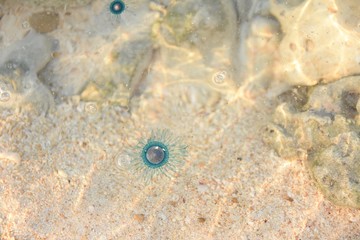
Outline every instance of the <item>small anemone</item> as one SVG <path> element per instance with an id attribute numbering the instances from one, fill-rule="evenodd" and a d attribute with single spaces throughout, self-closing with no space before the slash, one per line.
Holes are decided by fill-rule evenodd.
<path id="1" fill-rule="evenodd" d="M 170 178 L 177 172 L 180 166 L 184 163 L 184 159 L 187 155 L 187 146 L 183 144 L 180 138 L 176 137 L 167 130 L 157 130 L 152 132 L 150 137 L 146 139 L 140 139 L 138 144 L 127 153 L 131 157 L 130 161 L 131 169 L 147 182 L 158 176 L 164 175 Z"/>
<path id="2" fill-rule="evenodd" d="M 123 17 L 129 13 L 133 14 L 133 13 L 129 8 L 130 5 L 132 5 L 132 1 L 131 0 L 127 1 L 119 0 L 111 0 L 107 6 L 111 23 L 113 24 L 117 24 L 122 22 L 123 21 Z"/>
<path id="3" fill-rule="evenodd" d="M 119 15 L 123 13 L 126 7 L 125 3 L 123 1 L 119 0 L 115 0 L 111 2 L 109 8 L 110 12 L 115 15 Z"/>

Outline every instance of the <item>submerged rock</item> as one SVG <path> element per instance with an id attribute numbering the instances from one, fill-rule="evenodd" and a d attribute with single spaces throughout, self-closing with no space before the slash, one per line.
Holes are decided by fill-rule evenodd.
<path id="1" fill-rule="evenodd" d="M 46 112 L 53 103 L 53 98 L 50 92 L 40 81 L 37 76 L 37 73 L 51 60 L 54 47 L 54 42 L 49 38 L 43 35 L 34 32 L 30 32 L 21 40 L 2 50 L 0 54 L 0 108 L 5 109 L 12 109 L 18 111 L 24 109 L 31 109 L 40 112 Z"/>
<path id="2" fill-rule="evenodd" d="M 219 93 L 234 93 L 236 86 L 235 78 L 236 76 L 235 67 L 233 61 L 233 52 L 235 44 L 236 34 L 236 11 L 234 7 L 234 3 L 230 1 L 211 0 L 211 1 L 186 0 L 173 3 L 164 11 L 164 16 L 153 26 L 153 35 L 159 45 L 161 58 L 165 68 L 168 69 L 164 77 L 168 80 L 169 84 L 184 82 L 203 87 L 205 91 L 213 91 L 215 96 Z"/>
<path id="3" fill-rule="evenodd" d="M 260 13 L 254 16 L 248 21 L 243 22 L 241 27 L 245 29 L 240 32 L 238 55 L 239 62 L 237 62 L 238 68 L 238 73 L 242 80 L 242 85 L 245 86 L 245 90 L 244 95 L 251 98 L 261 93 L 264 93 L 272 84 L 274 77 L 274 65 L 276 61 L 276 56 L 275 52 L 277 52 L 282 35 L 281 27 L 278 21 L 267 12 L 260 11 Z"/>
<path id="4" fill-rule="evenodd" d="M 195 46 L 200 49 L 208 50 L 223 43 L 225 38 L 229 36 L 231 28 L 228 28 L 233 24 L 231 21 L 231 11 L 229 15 L 225 5 L 222 1 L 216 0 L 207 1 L 203 0 L 184 0 L 176 3 L 169 7 L 167 13 L 164 17 L 162 26 L 161 27 L 161 31 L 162 35 L 169 44 L 185 46 Z"/>
<path id="5" fill-rule="evenodd" d="M 53 31 L 58 28 L 60 18 L 58 13 L 54 12 L 46 11 L 42 11 L 44 12 L 40 12 L 32 14 L 29 19 L 29 23 L 31 27 L 35 30 L 40 33 L 47 33 Z"/>
<path id="6" fill-rule="evenodd" d="M 341 25 L 351 31 L 357 31 L 359 34 L 360 32 L 359 24 L 360 20 L 360 15 L 359 17 L 360 7 L 359 2 L 356 0 L 335 0 L 335 1 L 337 8 L 336 16 Z"/>
<path id="7" fill-rule="evenodd" d="M 270 9 L 272 14 L 276 17 L 281 24 L 284 36 L 280 44 L 277 58 L 278 60 L 275 68 L 276 80 L 292 86 L 300 85 L 307 86 L 313 86 L 319 83 L 329 83 L 348 76 L 355 75 L 360 73 L 360 48 L 358 30 L 358 13 L 359 5 L 357 1 L 348 0 L 344 1 L 324 1 L 320 0 L 308 1 L 304 1 L 296 0 L 292 1 L 272 0 Z"/>
<path id="8" fill-rule="evenodd" d="M 306 0 L 276 0 L 276 3 L 279 4 L 280 4 L 287 8 L 295 7 L 299 5 L 305 1 Z"/>
<path id="9" fill-rule="evenodd" d="M 236 12 L 232 1 L 222 1 L 218 0 L 204 1 L 187 0 L 185 1 L 155 3 L 153 0 L 149 5 L 149 9 L 145 9 L 145 0 L 141 8 L 147 21 L 130 27 L 120 24 L 121 30 L 116 31 L 111 27 L 112 34 L 101 30 L 106 23 L 97 25 L 89 31 L 88 39 L 81 44 L 76 41 L 62 41 L 64 49 L 59 59 L 70 59 L 76 63 L 70 66 L 61 60 L 54 68 L 55 75 L 53 79 L 47 80 L 56 94 L 64 96 L 80 95 L 83 101 L 107 102 L 128 108 L 132 97 L 144 91 L 145 85 L 150 84 L 149 76 L 153 66 L 159 63 L 164 73 L 163 79 L 157 79 L 156 83 L 162 82 L 166 85 L 183 82 L 194 83 L 205 91 L 214 92 L 211 96 L 216 96 L 220 93 L 234 92 L 237 87 L 234 79 L 237 75 L 234 69 L 232 58 L 236 28 Z M 88 43 L 92 46 L 92 50 L 85 50 Z M 183 12 L 188 9 L 184 20 Z M 104 21 L 95 17 L 94 21 Z M 82 63 L 78 68 L 77 63 Z M 101 4 L 102 9 L 106 6 Z M 109 40 L 112 44 L 107 44 Z"/>
<path id="10" fill-rule="evenodd" d="M 234 5 L 233 8 L 236 12 L 236 20 L 230 20 L 236 22 L 236 28 L 231 31 L 232 36 L 228 39 L 234 39 L 231 50 L 231 57 L 232 63 L 236 77 L 235 81 L 240 87 L 234 99 L 245 97 L 251 99 L 265 93 L 271 86 L 274 81 L 274 67 L 277 57 L 276 53 L 282 37 L 282 31 L 279 21 L 269 12 L 269 1 L 257 0 L 233 0 Z M 225 2 L 232 2 L 230 1 L 222 1 Z"/>
<path id="11" fill-rule="evenodd" d="M 348 77 L 337 81 L 331 84 L 325 85 L 320 85 L 314 88 L 314 89 L 310 95 L 307 105 L 307 109 L 314 111 L 320 111 L 322 110 L 328 113 L 335 114 L 340 114 L 349 119 L 354 119 L 359 116 L 359 112 L 357 110 L 357 104 L 359 100 L 360 94 L 360 77 Z"/>
<path id="12" fill-rule="evenodd" d="M 360 76 L 345 78 L 330 84 L 316 86 L 310 91 L 304 91 L 301 95 L 307 101 L 301 101 L 300 105 L 298 101 L 288 101 L 289 95 L 284 99 L 288 102 L 278 106 L 273 117 L 273 123 L 268 126 L 265 130 L 264 141 L 271 145 L 281 157 L 290 160 L 302 159 L 321 190 L 327 198 L 337 204 L 351 207 L 360 208 L 360 112 L 358 107 L 360 99 Z M 308 94 L 308 97 L 304 96 L 304 92 Z M 296 97 L 300 95 L 293 95 Z"/>
<path id="13" fill-rule="evenodd" d="M 351 131 L 349 132 L 343 133 L 331 139 L 331 145 L 321 151 L 311 151 L 309 155 L 309 160 L 307 163 L 310 170 L 318 186 L 327 198 L 337 204 L 356 208 L 360 208 L 360 137 L 358 132 Z"/>
<path id="14" fill-rule="evenodd" d="M 113 49 L 107 58 L 109 62 L 102 69 L 85 87 L 81 94 L 81 98 L 86 101 L 95 101 L 100 102 L 109 101 L 124 107 L 128 107 L 130 99 L 138 88 L 141 80 L 152 59 L 154 53 L 152 42 L 150 38 L 142 38 L 132 40 L 120 45 L 115 45 Z"/>
<path id="15" fill-rule="evenodd" d="M 44 7 L 53 7 L 57 8 L 66 6 L 69 7 L 79 7 L 84 6 L 89 4 L 94 0 L 29 0 L 25 1 L 21 0 L 11 0 L 11 3 L 16 4 L 22 4 L 39 6 Z"/>
<path id="16" fill-rule="evenodd" d="M 186 48 L 195 51 L 197 50 L 201 52 L 204 58 L 208 58 L 215 57 L 216 53 L 213 50 L 226 46 L 231 47 L 235 37 L 234 31 L 236 30 L 236 13 L 234 8 L 234 4 L 230 1 L 226 1 L 212 0 L 208 1 L 204 0 L 187 0 L 174 3 L 169 6 L 160 22 L 160 26 L 155 26 L 154 34 L 158 41 L 169 45 Z"/>

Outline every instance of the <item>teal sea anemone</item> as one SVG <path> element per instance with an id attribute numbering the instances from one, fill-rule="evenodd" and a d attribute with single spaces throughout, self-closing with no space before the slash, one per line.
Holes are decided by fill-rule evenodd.
<path id="1" fill-rule="evenodd" d="M 157 130 L 152 132 L 150 137 L 146 139 L 140 139 L 138 144 L 128 153 L 131 159 L 131 167 L 134 171 L 137 174 L 148 182 L 155 177 L 163 175 L 171 178 L 174 174 L 184 162 L 184 159 L 187 155 L 187 146 L 183 144 L 180 138 L 176 137 L 167 130 Z"/>
<path id="2" fill-rule="evenodd" d="M 119 0 L 111 0 L 107 6 L 111 23 L 113 24 L 117 24 L 122 22 L 124 17 L 127 17 L 124 15 L 130 14 L 134 15 L 134 14 L 129 8 L 129 7 L 132 3 L 131 0 L 127 1 Z"/>

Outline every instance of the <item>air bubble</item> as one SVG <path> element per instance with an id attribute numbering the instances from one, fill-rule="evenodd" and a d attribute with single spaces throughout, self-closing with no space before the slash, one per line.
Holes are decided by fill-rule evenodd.
<path id="1" fill-rule="evenodd" d="M 24 21 L 22 24 L 22 26 L 24 29 L 28 29 L 30 26 L 30 25 L 28 21 Z"/>
<path id="2" fill-rule="evenodd" d="M 86 103 L 85 110 L 86 112 L 91 113 L 96 113 L 98 110 L 97 105 L 94 103 L 88 103 L 87 105 Z"/>
<path id="3" fill-rule="evenodd" d="M 116 165 L 119 169 L 124 170 L 128 169 L 128 167 L 129 167 L 131 163 L 131 159 L 129 155 L 125 154 L 119 154 L 115 157 Z"/>
<path id="4" fill-rule="evenodd" d="M 0 101 L 5 102 L 9 101 L 11 96 L 9 92 L 2 92 L 0 95 Z"/>
<path id="5" fill-rule="evenodd" d="M 222 84 L 224 83 L 227 76 L 227 72 L 225 71 L 219 71 L 221 72 L 217 72 L 213 77 L 213 80 L 215 84 Z"/>

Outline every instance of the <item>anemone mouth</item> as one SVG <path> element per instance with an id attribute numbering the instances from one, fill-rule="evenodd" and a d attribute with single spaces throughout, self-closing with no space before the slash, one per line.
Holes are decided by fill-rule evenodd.
<path id="1" fill-rule="evenodd" d="M 162 142 L 156 141 L 150 141 L 144 146 L 142 151 L 141 156 L 142 159 L 145 164 L 146 165 L 151 168 L 159 168 L 163 166 L 168 162 L 169 158 L 169 154 L 168 147 L 164 144 Z"/>
<path id="2" fill-rule="evenodd" d="M 120 15 L 125 10 L 126 6 L 124 2 L 120 0 L 116 0 L 112 1 L 109 7 L 111 13 L 115 15 Z"/>

